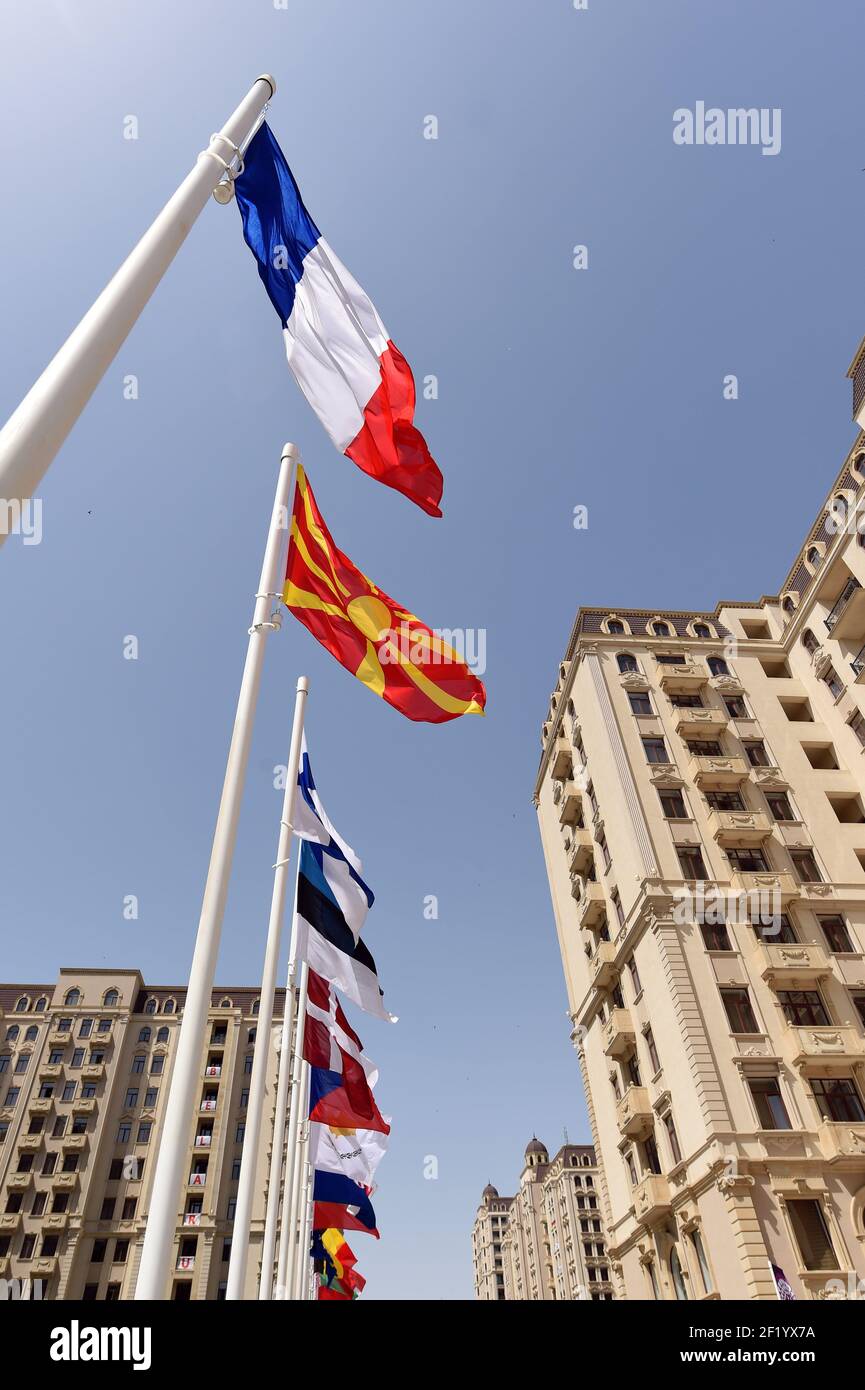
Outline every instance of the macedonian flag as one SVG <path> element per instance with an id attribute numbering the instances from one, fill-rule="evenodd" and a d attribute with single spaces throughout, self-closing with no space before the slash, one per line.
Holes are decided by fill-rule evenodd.
<path id="1" fill-rule="evenodd" d="M 378 695 L 409 718 L 417 721 L 445 722 L 464 714 L 483 714 L 486 696 L 484 687 L 455 648 L 380 590 L 336 547 L 318 509 L 303 468 L 298 466 L 283 602 L 340 663 Z"/>

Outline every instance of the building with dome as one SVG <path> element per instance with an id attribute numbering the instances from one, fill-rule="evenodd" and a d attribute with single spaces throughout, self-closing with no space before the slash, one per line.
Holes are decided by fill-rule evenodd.
<path id="1" fill-rule="evenodd" d="M 490 1183 L 484 1189 L 472 1232 L 472 1246 L 476 1297 L 502 1301 L 601 1301 L 613 1298 L 599 1198 L 595 1155 L 592 1146 L 564 1144 L 551 1161 L 545 1144 L 534 1135 L 526 1147 L 518 1190 L 513 1197 L 502 1197 Z"/>

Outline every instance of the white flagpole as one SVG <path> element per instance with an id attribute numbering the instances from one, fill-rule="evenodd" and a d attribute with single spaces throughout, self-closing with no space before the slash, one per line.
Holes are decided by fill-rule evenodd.
<path id="1" fill-rule="evenodd" d="M 309 1274 L 310 1262 L 309 1249 L 311 1228 L 313 1195 L 312 1190 L 312 1171 L 308 1156 L 304 1164 L 304 1179 L 302 1191 L 302 1215 L 299 1247 L 297 1261 L 298 1266 L 296 1299 L 304 1301 L 309 1298 Z M 306 1154 L 309 1148 L 307 1134 Z"/>
<path id="2" fill-rule="evenodd" d="M 271 618 L 271 605 L 280 598 L 280 560 L 289 522 L 298 451 L 295 444 L 283 446 L 277 486 L 255 606 L 215 830 L 174 1067 L 166 1107 L 135 1294 L 136 1300 L 158 1300 L 166 1296 L 169 1259 L 177 1226 L 179 1197 L 196 1091 L 200 1083 L 202 1053 L 246 771 L 268 632 L 279 624 Z"/>
<path id="3" fill-rule="evenodd" d="M 306 1078 L 303 1069 L 303 1042 L 307 1002 L 308 964 L 304 959 L 301 966 L 293 1058 L 288 1132 L 286 1152 L 278 1258 L 277 1287 L 276 1298 L 282 1300 L 290 1296 L 287 1282 L 290 1256 L 295 1239 L 293 1202 L 298 1154 L 298 1140 L 301 1112 L 309 1107 L 305 1104 Z"/>
<path id="4" fill-rule="evenodd" d="M 275 90 L 274 78 L 263 74 L 255 83 L 192 169 L 6 423 L 0 434 L 0 498 L 20 504 L 33 496 L 49 466 L 170 265 L 211 194 L 227 171 L 231 180 L 238 170 L 240 150 L 249 139 Z M 0 546 L 6 538 L 0 530 Z"/>
<path id="5" fill-rule="evenodd" d="M 295 1007 L 296 943 L 296 911 L 293 916 L 287 975 L 286 998 L 279 1056 L 279 1066 L 264 1234 L 262 1248 L 261 1270 L 258 1300 L 270 1300 L 273 1295 L 274 1264 L 280 1199 L 280 1183 L 285 1145 L 291 1064 L 291 1046 Z M 300 858 L 298 853 L 295 874 L 295 899 L 296 903 Z"/>
<path id="6" fill-rule="evenodd" d="M 292 818 L 297 785 L 308 683 L 307 677 L 300 677 L 298 682 L 274 875 L 271 905 L 262 978 L 253 1065 L 248 1098 L 246 1125 L 238 1186 L 226 1291 L 226 1300 L 243 1299 L 247 1267 L 251 1216 L 259 1152 L 267 1069 L 270 1058 L 273 1006 L 283 926 L 287 883 L 293 833 Z M 274 1139 L 278 1131 L 275 1123 Z"/>
<path id="7" fill-rule="evenodd" d="M 308 1117 L 309 1105 L 310 1071 L 309 1064 L 303 1061 L 300 1092 L 304 1099 L 303 1109 L 299 1119 L 296 1152 L 290 1201 L 288 1258 L 286 1276 L 285 1299 L 297 1300 L 297 1273 L 301 1258 L 301 1247 L 303 1216 L 302 1204 L 305 1181 L 307 1147 L 309 1136 L 309 1122 Z"/>

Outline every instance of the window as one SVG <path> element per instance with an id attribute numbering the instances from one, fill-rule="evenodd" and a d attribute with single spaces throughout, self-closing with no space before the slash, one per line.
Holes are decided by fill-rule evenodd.
<path id="1" fill-rule="evenodd" d="M 35 1012 L 45 1012 L 47 1008 L 47 999 L 43 996 L 38 999 L 35 1005 Z"/>
<path id="2" fill-rule="evenodd" d="M 112 1008 L 118 1005 L 120 997 L 119 992 L 115 989 L 111 989 L 105 993 L 103 1001 L 104 1007 Z"/>
<path id="3" fill-rule="evenodd" d="M 686 745 L 690 753 L 695 756 L 706 757 L 722 757 L 724 754 L 721 744 L 716 740 L 695 739 L 686 741 Z"/>
<path id="4" fill-rule="evenodd" d="M 618 923 L 620 927 L 624 926 L 625 920 L 625 916 L 618 890 L 612 890 L 611 898 L 617 918 Z"/>
<path id="5" fill-rule="evenodd" d="M 638 1177 L 632 1151 L 628 1151 L 624 1156 L 626 1167 L 631 1185 L 636 1187 L 638 1183 Z"/>
<path id="6" fill-rule="evenodd" d="M 7 1028 L 5 1035 L 5 1040 L 8 1042 L 14 1041 L 19 1037 L 20 1030 L 18 1025 L 12 1025 Z"/>
<path id="7" fill-rule="evenodd" d="M 813 1026 L 822 1027 L 829 1026 L 831 1022 L 821 996 L 817 990 L 789 990 L 787 991 L 778 991 L 778 999 L 788 1023 L 795 1026 Z"/>
<path id="8" fill-rule="evenodd" d="M 794 870 L 800 882 L 806 883 L 815 882 L 823 882 L 814 856 L 811 851 L 791 851 L 790 855 Z"/>
<path id="9" fill-rule="evenodd" d="M 731 719 L 740 720 L 748 719 L 749 715 L 744 700 L 740 697 L 729 697 L 723 700 L 728 714 Z"/>
<path id="10" fill-rule="evenodd" d="M 62 1165 L 62 1173 L 74 1173 L 78 1171 L 79 1156 L 75 1153 L 64 1155 Z"/>
<path id="11" fill-rule="evenodd" d="M 714 1288 L 712 1277 L 702 1239 L 699 1230 L 695 1229 L 690 1233 L 690 1239 L 697 1261 L 705 1294 L 712 1293 Z"/>
<path id="12" fill-rule="evenodd" d="M 666 763 L 670 761 L 666 747 L 665 740 L 661 737 L 644 737 L 642 741 L 647 762 L 651 764 Z"/>
<path id="13" fill-rule="evenodd" d="M 793 1199 L 786 1202 L 792 1228 L 806 1269 L 811 1270 L 824 1270 L 837 1268 L 838 1264 L 825 1216 L 820 1202 L 816 1200 Z"/>
<path id="14" fill-rule="evenodd" d="M 156 1106 L 158 1098 L 158 1088 L 154 1087 L 150 1087 L 146 1090 L 145 1095 L 144 1104 L 145 1108 L 152 1108 Z"/>
<path id="15" fill-rule="evenodd" d="M 611 858 L 605 835 L 601 832 L 597 837 L 597 843 L 602 855 L 605 872 L 609 870 L 611 866 Z"/>
<path id="16" fill-rule="evenodd" d="M 703 922 L 700 927 L 704 943 L 705 949 L 711 951 L 729 952 L 733 950 L 725 923 L 714 923 Z"/>
<path id="17" fill-rule="evenodd" d="M 642 1142 L 643 1160 L 644 1170 L 656 1175 L 660 1175 L 663 1171 L 661 1165 L 656 1143 L 653 1137 L 649 1136 Z"/>
<path id="18" fill-rule="evenodd" d="M 711 809 L 719 811 L 731 811 L 738 812 L 747 810 L 740 793 L 735 791 L 707 791 L 705 794 L 707 803 Z"/>
<path id="19" fill-rule="evenodd" d="M 834 699 L 837 700 L 844 694 L 845 687 L 833 666 L 829 665 L 826 669 L 822 677 Z"/>
<path id="20" fill-rule="evenodd" d="M 815 636 L 811 630 L 806 628 L 802 631 L 801 640 L 803 645 L 811 656 L 819 649 L 819 644 Z"/>
<path id="21" fill-rule="evenodd" d="M 710 628 L 707 624 L 701 622 L 693 624 L 693 632 L 695 637 L 702 639 L 709 639 L 712 635 Z"/>
<path id="22" fill-rule="evenodd" d="M 702 708 L 704 707 L 702 699 L 700 695 L 695 693 L 671 693 L 669 697 L 672 708 L 683 709 Z"/>
<path id="23" fill-rule="evenodd" d="M 176 1005 L 174 1000 L 169 998 L 164 1003 L 162 1009 L 163 1014 L 174 1014 L 176 1009 Z"/>
<path id="24" fill-rule="evenodd" d="M 165 1058 L 164 1054 L 157 1054 L 152 1057 L 150 1071 L 151 1075 L 158 1075 L 163 1073 Z"/>
<path id="25" fill-rule="evenodd" d="M 661 1066 L 652 1030 L 647 1027 L 644 1034 L 645 1041 L 653 1076 L 661 1070 Z"/>
<path id="26" fill-rule="evenodd" d="M 756 934 L 771 944 L 796 944 L 798 940 L 796 933 L 787 914 L 783 913 L 765 923 L 752 921 L 750 925 Z"/>
<path id="27" fill-rule="evenodd" d="M 129 1088 L 126 1093 L 125 1102 L 125 1108 L 130 1109 L 137 1107 L 139 1096 L 139 1092 L 138 1088 Z"/>
<path id="28" fill-rule="evenodd" d="M 657 1301 L 661 1301 L 661 1296 L 654 1264 L 654 1260 L 648 1260 L 645 1266 L 651 1286 L 653 1299 Z"/>
<path id="29" fill-rule="evenodd" d="M 91 1253 L 91 1263 L 102 1263 L 105 1259 L 107 1248 L 107 1240 L 103 1239 L 98 1239 L 93 1241 Z"/>
<path id="30" fill-rule="evenodd" d="M 83 1018 L 80 1022 L 78 1032 L 78 1038 L 89 1038 L 92 1032 L 93 1022 L 93 1018 Z"/>
<path id="31" fill-rule="evenodd" d="M 865 745 L 865 718 L 858 709 L 848 721 L 849 726 L 856 736 L 861 745 Z"/>
<path id="32" fill-rule="evenodd" d="M 151 1041 L 152 1031 L 150 1027 L 143 1027 L 140 1031 L 138 1037 L 138 1043 L 144 1043 Z"/>
<path id="33" fill-rule="evenodd" d="M 70 1067 L 74 1069 L 78 1069 L 83 1065 L 84 1055 L 84 1048 L 75 1048 L 73 1051 Z"/>
<path id="34" fill-rule="evenodd" d="M 157 1009 L 157 1002 L 155 998 L 148 998 L 145 1004 L 144 1013 L 148 1015 L 152 1015 L 156 1013 Z"/>
<path id="35" fill-rule="evenodd" d="M 669 666 L 679 666 L 685 664 L 685 659 L 681 654 L 671 653 L 656 653 L 655 658 L 658 664 Z"/>
<path id="36" fill-rule="evenodd" d="M 730 674 L 727 662 L 722 658 L 716 656 L 708 657 L 707 663 L 710 673 L 714 676 L 727 676 Z"/>
<path id="37" fill-rule="evenodd" d="M 669 637 L 673 635 L 670 625 L 663 621 L 657 621 L 652 624 L 652 629 L 655 636 L 662 637 Z"/>
<path id="38" fill-rule="evenodd" d="M 692 847 L 677 847 L 677 851 L 683 878 L 687 880 L 704 880 L 708 878 L 701 850 L 698 846 Z"/>
<path id="39" fill-rule="evenodd" d="M 766 800 L 771 814 L 776 822 L 793 822 L 796 818 L 793 813 L 787 793 L 766 793 Z"/>
<path id="40" fill-rule="evenodd" d="M 100 1220 L 109 1221 L 113 1220 L 115 1205 L 115 1197 L 107 1197 L 103 1200 L 100 1212 Z"/>
<path id="41" fill-rule="evenodd" d="M 653 711 L 649 695 L 645 692 L 631 692 L 628 696 L 631 710 L 634 715 L 640 715 L 649 716 L 653 714 Z"/>
<path id="42" fill-rule="evenodd" d="M 0 1057 L 0 1074 L 7 1072 L 8 1070 L 10 1059 L 10 1054 L 5 1054 Z"/>
<path id="43" fill-rule="evenodd" d="M 137 1135 L 137 1143 L 141 1144 L 145 1144 L 150 1141 L 152 1126 L 149 1120 L 139 1123 Z"/>
<path id="44" fill-rule="evenodd" d="M 59 1116 L 55 1118 L 52 1130 L 52 1137 L 57 1138 L 61 1138 L 65 1133 L 67 1121 L 67 1117 L 63 1116 Z"/>
<path id="45" fill-rule="evenodd" d="M 618 653 L 616 658 L 618 667 L 620 673 L 639 672 L 639 667 L 636 659 L 631 653 Z"/>
<path id="46" fill-rule="evenodd" d="M 69 1200 L 69 1193 L 56 1193 L 53 1199 L 51 1209 L 53 1214 L 63 1214 L 68 1210 Z"/>
<path id="47" fill-rule="evenodd" d="M 758 1033 L 759 1029 L 752 1009 L 748 990 L 740 988 L 724 988 L 720 992 L 732 1033 L 737 1034 L 751 1034 Z"/>
<path id="48" fill-rule="evenodd" d="M 659 791 L 660 800 L 665 818 L 674 820 L 681 819 L 689 819 L 682 792 L 678 790 Z"/>
<path id="49" fill-rule="evenodd" d="M 859 993 L 853 995 L 853 1001 L 856 1007 L 861 1022 L 865 1028 L 865 994 Z M 2 1142 L 2 1137 L 0 1137 L 0 1142 Z"/>
<path id="50" fill-rule="evenodd" d="M 663 1118 L 663 1123 L 667 1136 L 674 1165 L 680 1164 L 682 1158 L 681 1151 L 673 1119 L 671 1114 L 667 1113 Z"/>
<path id="51" fill-rule="evenodd" d="M 128 1256 L 129 1243 L 128 1239 L 119 1239 L 115 1241 L 113 1263 L 125 1263 Z"/>
<path id="52" fill-rule="evenodd" d="M 55 1172 L 58 1155 L 54 1152 L 48 1152 L 43 1161 L 42 1176 L 52 1176 Z"/>
<path id="53" fill-rule="evenodd" d="M 7 1091 L 5 1101 L 4 1103 L 7 1108 L 11 1108 L 15 1106 L 20 1095 L 20 1088 L 16 1086 L 12 1086 Z"/>
<path id="54" fill-rule="evenodd" d="M 237 1125 L 236 1129 L 235 1142 L 241 1144 L 243 1143 L 245 1135 L 245 1123 L 242 1122 Z"/>
<path id="55" fill-rule="evenodd" d="M 840 915 L 817 917 L 829 950 L 834 954 L 854 953 L 855 948 L 850 938 L 845 921 Z"/>
<path id="56" fill-rule="evenodd" d="M 763 851 L 756 848 L 748 848 L 744 849 L 729 849 L 725 851 L 731 866 L 736 872 L 745 873 L 769 873 L 769 865 Z"/>
<path id="57" fill-rule="evenodd" d="M 131 1124 L 124 1122 L 119 1125 L 118 1129 L 116 1142 L 121 1143 L 129 1143 L 131 1136 Z"/>
<path id="58" fill-rule="evenodd" d="M 43 1192 L 36 1192 L 31 1206 L 31 1216 L 40 1216 L 44 1213 L 47 1200 L 47 1193 Z"/>
<path id="59" fill-rule="evenodd" d="M 38 1036 L 38 1029 L 35 1025 L 31 1025 L 26 1029 L 24 1041 L 35 1041 Z"/>
<path id="60" fill-rule="evenodd" d="M 137 1198 L 133 1197 L 126 1197 L 123 1203 L 121 1220 L 134 1220 L 137 1207 Z"/>
<path id="61" fill-rule="evenodd" d="M 157 1032 L 156 1037 L 156 1043 L 167 1043 L 169 1039 L 169 1029 L 163 1025 Z"/>
<path id="62" fill-rule="evenodd" d="M 747 1081 L 758 1117 L 760 1127 L 765 1130 L 786 1130 L 792 1127 L 780 1088 L 778 1076 L 765 1077 L 748 1077 Z"/>
<path id="63" fill-rule="evenodd" d="M 834 1078 L 812 1078 L 810 1082 L 813 1095 L 823 1120 L 838 1122 L 862 1122 L 865 1118 L 865 1113 L 860 1096 L 853 1080 L 847 1076 Z"/>
<path id="64" fill-rule="evenodd" d="M 607 631 L 609 635 L 623 635 L 625 630 L 624 625 L 619 619 L 610 619 L 607 623 Z"/>
<path id="65" fill-rule="evenodd" d="M 136 1054 L 133 1059 L 133 1063 L 131 1069 L 132 1072 L 138 1074 L 143 1073 L 146 1061 L 146 1056 L 142 1054 Z"/>
<path id="66" fill-rule="evenodd" d="M 635 957 L 631 956 L 627 963 L 632 985 L 634 995 L 635 999 L 642 991 L 642 987 Z"/>
<path id="67" fill-rule="evenodd" d="M 19 1054 L 15 1064 L 14 1071 L 17 1074 L 21 1074 L 27 1070 L 29 1063 L 31 1054 L 27 1053 Z"/>
<path id="68" fill-rule="evenodd" d="M 77 1086 L 77 1082 L 71 1081 L 64 1084 L 62 1095 L 62 1100 L 65 1102 L 71 1102 L 75 1097 Z"/>
<path id="69" fill-rule="evenodd" d="M 116 1282 L 109 1282 L 106 1287 L 105 1301 L 120 1301 L 121 1288 L 121 1284 Z"/>
<path id="70" fill-rule="evenodd" d="M 676 1299 L 680 1301 L 688 1301 L 688 1296 L 685 1284 L 680 1261 L 676 1248 L 673 1246 L 670 1256 L 670 1271 L 675 1293 Z"/>
<path id="71" fill-rule="evenodd" d="M 763 740 L 750 740 L 748 741 L 743 741 L 743 746 L 747 759 L 752 766 L 766 767 L 771 765 L 768 756 Z"/>
<path id="72" fill-rule="evenodd" d="M 31 1233 L 23 1236 L 19 1256 L 23 1260 L 27 1260 L 31 1259 L 34 1253 L 36 1241 L 36 1235 Z"/>
<path id="73" fill-rule="evenodd" d="M 98 1022 L 97 1029 L 97 1034 L 105 1034 L 109 1032 L 111 1028 L 111 1018 L 101 1018 Z"/>
<path id="74" fill-rule="evenodd" d="M 76 988 L 72 988 L 66 993 L 64 1002 L 67 1006 L 74 1007 L 80 1003 L 81 999 L 81 994 L 80 990 Z"/>

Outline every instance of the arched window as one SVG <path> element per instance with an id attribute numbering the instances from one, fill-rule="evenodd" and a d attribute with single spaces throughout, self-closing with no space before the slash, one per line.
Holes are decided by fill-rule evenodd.
<path id="1" fill-rule="evenodd" d="M 20 1031 L 18 1025 L 12 1025 L 7 1028 L 5 1036 L 5 1041 L 13 1041 L 18 1038 Z"/>
<path id="2" fill-rule="evenodd" d="M 801 636 L 801 642 L 811 656 L 818 648 L 819 644 L 816 637 L 810 629 L 804 629 Z"/>
<path id="3" fill-rule="evenodd" d="M 841 493 L 832 499 L 832 505 L 831 509 L 835 520 L 836 526 L 840 528 L 845 523 L 849 509 L 847 500 Z"/>
<path id="4" fill-rule="evenodd" d="M 43 996 L 38 999 L 35 1006 L 35 1012 L 44 1012 L 47 1007 L 47 999 Z"/>
<path id="5" fill-rule="evenodd" d="M 260 999 L 256 999 L 252 1005 L 251 1012 L 252 1016 L 257 1016 L 259 1012 L 260 1006 Z"/>
<path id="6" fill-rule="evenodd" d="M 625 630 L 624 624 L 619 619 L 610 619 L 607 624 L 607 630 L 610 635 L 620 635 L 624 634 Z"/>
<path id="7" fill-rule="evenodd" d="M 620 673 L 637 672 L 639 668 L 636 658 L 631 653 L 618 653 L 616 659 Z"/>
<path id="8" fill-rule="evenodd" d="M 174 999 L 170 998 L 164 1002 L 161 1013 L 170 1015 L 175 1013 L 176 1009 L 176 1003 Z"/>
<path id="9" fill-rule="evenodd" d="M 693 629 L 694 635 L 699 638 L 711 638 L 711 632 L 707 624 L 703 623 L 695 623 Z"/>
<path id="10" fill-rule="evenodd" d="M 865 475 L 865 453 L 860 452 L 856 455 L 853 465 L 856 471 L 860 473 L 860 475 Z"/>
<path id="11" fill-rule="evenodd" d="M 81 1000 L 81 991 L 77 988 L 73 988 L 66 992 L 64 1003 L 68 1006 L 77 1006 Z"/>
<path id="12" fill-rule="evenodd" d="M 29 998 L 26 996 L 22 996 L 16 1001 L 15 1012 L 25 1012 L 29 1010 L 30 1002 Z"/>
<path id="13" fill-rule="evenodd" d="M 257 1028 L 251 1028 L 248 1030 L 248 1034 L 247 1041 L 248 1045 L 254 1043 L 256 1039 L 257 1033 Z"/>
<path id="14" fill-rule="evenodd" d="M 144 1009 L 145 1014 L 154 1015 L 157 1010 L 157 1003 L 156 999 L 151 997 L 146 1001 Z"/>
<path id="15" fill-rule="evenodd" d="M 228 997 L 223 997 L 219 1003 L 219 1008 L 233 1008 L 233 1001 Z"/>
<path id="16" fill-rule="evenodd" d="M 811 567 L 816 569 L 819 566 L 821 557 L 819 549 L 812 545 L 807 551 L 805 556 L 806 560 Z"/>
<path id="17" fill-rule="evenodd" d="M 34 1041 L 38 1036 L 38 1030 L 35 1025 L 31 1025 L 27 1029 L 24 1036 L 24 1041 Z"/>
<path id="18" fill-rule="evenodd" d="M 111 989 L 105 993 L 103 1002 L 105 1007 L 116 1007 L 119 1002 L 120 994 L 116 989 Z"/>
<path id="19" fill-rule="evenodd" d="M 782 602 L 782 609 L 788 614 L 792 614 L 795 610 L 795 605 L 793 600 L 788 594 Z"/>
<path id="20" fill-rule="evenodd" d="M 163 1026 L 158 1029 L 156 1036 L 156 1043 L 166 1043 L 169 1038 L 169 1029 Z"/>
<path id="21" fill-rule="evenodd" d="M 688 1297 L 683 1274 L 677 1251 L 673 1246 L 670 1256 L 670 1270 L 677 1300 L 682 1301 L 687 1301 Z"/>
<path id="22" fill-rule="evenodd" d="M 152 1028 L 144 1026 L 140 1031 L 138 1037 L 138 1042 L 141 1043 L 149 1042 L 152 1035 Z"/>
<path id="23" fill-rule="evenodd" d="M 663 621 L 657 621 L 652 624 L 654 635 L 661 637 L 670 637 L 672 634 L 671 629 L 669 624 Z"/>
<path id="24" fill-rule="evenodd" d="M 729 669 L 726 661 L 722 658 L 713 656 L 708 658 L 708 667 L 713 676 L 729 675 Z"/>

